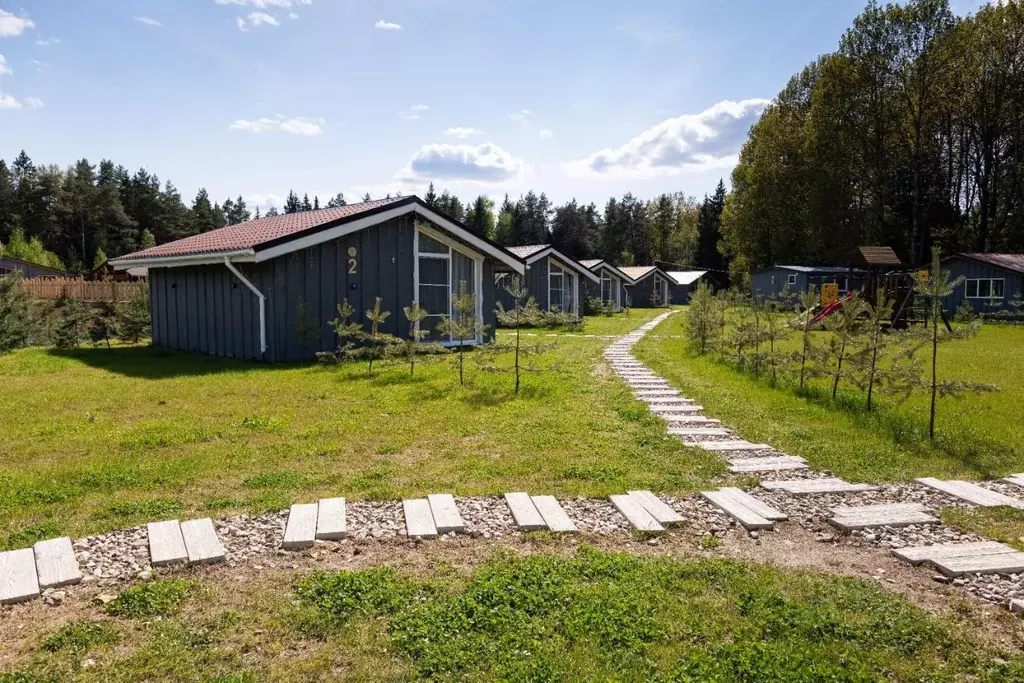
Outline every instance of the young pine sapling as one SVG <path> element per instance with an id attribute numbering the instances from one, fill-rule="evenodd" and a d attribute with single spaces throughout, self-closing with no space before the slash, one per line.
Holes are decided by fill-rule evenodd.
<path id="1" fill-rule="evenodd" d="M 414 375 L 416 360 L 422 342 L 429 334 L 429 330 L 421 329 L 421 323 L 427 316 L 427 311 L 414 301 L 410 305 L 403 308 L 404 314 L 409 323 L 409 332 L 408 337 L 402 344 L 405 355 L 409 363 L 410 376 Z"/>
<path id="2" fill-rule="evenodd" d="M 716 348 L 719 342 L 722 331 L 722 320 L 720 316 L 718 303 L 710 287 L 705 282 L 701 281 L 691 295 L 689 305 L 687 309 L 687 335 L 691 343 L 698 351 L 700 355 L 704 355 L 707 351 Z"/>
<path id="3" fill-rule="evenodd" d="M 799 305 L 802 311 L 801 328 L 801 350 L 798 357 L 800 366 L 799 379 L 799 387 L 803 389 L 807 373 L 807 361 L 814 356 L 812 332 L 812 322 L 814 315 L 814 309 L 819 305 L 819 294 L 817 289 L 814 285 L 810 285 L 807 290 L 799 295 Z"/>
<path id="4" fill-rule="evenodd" d="M 526 326 L 535 325 L 540 317 L 541 312 L 534 298 L 530 296 L 521 277 L 516 275 L 510 278 L 505 290 L 512 296 L 513 305 L 511 309 L 506 310 L 500 301 L 495 312 L 499 324 L 506 328 L 515 329 L 514 357 L 515 393 L 518 394 L 521 382 L 521 367 L 520 358 L 522 349 L 521 340 L 521 329 Z"/>
<path id="5" fill-rule="evenodd" d="M 468 291 L 467 284 L 464 280 L 459 283 L 458 292 L 451 297 L 453 315 L 444 319 L 438 326 L 439 331 L 450 338 L 458 347 L 458 364 L 460 385 L 464 383 L 464 349 L 468 342 L 484 335 L 485 327 L 478 319 L 476 312 L 476 296 Z"/>

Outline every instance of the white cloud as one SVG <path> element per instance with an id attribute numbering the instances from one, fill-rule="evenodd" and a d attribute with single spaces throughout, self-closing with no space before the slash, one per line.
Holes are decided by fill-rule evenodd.
<path id="1" fill-rule="evenodd" d="M 549 139 L 555 136 L 552 130 L 548 128 L 544 128 L 540 130 L 539 135 L 541 139 Z"/>
<path id="2" fill-rule="evenodd" d="M 289 12 L 288 17 L 288 19 L 293 20 L 298 19 L 299 15 L 297 13 L 293 12 Z"/>
<path id="3" fill-rule="evenodd" d="M 565 164 L 564 168 L 570 175 L 578 177 L 597 177 L 648 178 L 675 174 L 681 171 L 722 167 L 735 164 L 736 156 L 750 129 L 771 101 L 764 99 L 749 99 L 738 102 L 727 100 L 718 103 L 698 114 L 690 114 L 668 119 L 644 131 L 620 147 L 602 149 L 585 158 Z"/>
<path id="4" fill-rule="evenodd" d="M 428 180 L 465 181 L 483 183 L 501 183 L 520 176 L 526 171 L 526 164 L 520 159 L 514 157 L 493 143 L 484 143 L 478 146 L 443 144 L 430 144 L 422 146 L 411 159 L 408 165 L 396 174 L 396 179 L 411 183 Z"/>
<path id="5" fill-rule="evenodd" d="M 27 29 L 31 29 L 35 27 L 35 23 L 26 17 L 20 17 L 4 10 L 0 9 L 0 37 L 10 37 L 17 36 Z"/>
<path id="6" fill-rule="evenodd" d="M 261 194 L 253 194 L 244 196 L 245 201 L 249 207 L 250 211 L 254 211 L 257 206 L 264 212 L 272 206 L 279 208 L 283 206 L 285 199 L 278 195 L 270 193 L 265 195 Z"/>
<path id="7" fill-rule="evenodd" d="M 287 117 L 280 115 L 276 118 L 263 117 L 256 119 L 238 119 L 229 124 L 229 130 L 240 132 L 257 133 L 272 131 L 280 131 L 295 135 L 316 136 L 324 133 L 322 126 L 324 119 L 312 119 L 305 117 Z"/>
<path id="8" fill-rule="evenodd" d="M 248 32 L 248 27 L 247 23 L 243 17 L 236 17 L 236 24 L 240 31 L 244 32 Z"/>
<path id="9" fill-rule="evenodd" d="M 509 114 L 509 118 L 513 121 L 518 123 L 529 124 L 531 121 L 532 111 L 528 109 L 523 109 L 519 111 Z"/>
<path id="10" fill-rule="evenodd" d="M 323 134 L 324 130 L 320 124 L 324 120 L 312 121 L 304 117 L 296 117 L 283 120 L 280 124 L 280 129 L 285 132 L 296 135 L 315 136 Z"/>
<path id="11" fill-rule="evenodd" d="M 257 9 L 275 8 L 289 8 L 296 5 L 308 5 L 312 4 L 312 0 L 214 0 L 217 5 L 251 6 Z"/>
<path id="12" fill-rule="evenodd" d="M 58 44 L 62 41 L 60 39 L 55 37 L 50 38 L 46 39 L 41 38 L 36 40 L 35 43 L 38 46 L 42 46 L 44 47 Z"/>
<path id="13" fill-rule="evenodd" d="M 444 136 L 454 137 L 458 139 L 466 139 L 473 136 L 482 135 L 482 131 L 472 127 L 459 126 L 457 127 L 451 127 L 444 131 Z"/>
<path id="14" fill-rule="evenodd" d="M 162 22 L 152 18 L 144 16 L 135 17 L 136 22 L 151 26 L 158 27 L 162 26 Z"/>
<path id="15" fill-rule="evenodd" d="M 5 56 L 2 54 L 0 54 L 0 75 L 9 74 L 13 74 L 7 63 Z"/>
<path id="16" fill-rule="evenodd" d="M 400 24 L 386 21 L 384 20 L 378 20 L 374 26 L 377 30 L 394 31 L 398 31 L 402 30 L 402 26 Z"/>
<path id="17" fill-rule="evenodd" d="M 400 110 L 396 112 L 401 118 L 408 120 L 415 120 L 419 119 L 421 113 L 428 111 L 429 107 L 423 104 L 415 104 L 404 110 Z"/>
<path id="18" fill-rule="evenodd" d="M 252 12 L 247 16 L 252 26 L 268 25 L 273 26 L 279 26 L 279 22 L 274 16 L 264 12 Z"/>
<path id="19" fill-rule="evenodd" d="M 0 110 L 11 109 L 38 109 L 44 106 L 42 101 L 35 97 L 26 97 L 20 101 L 11 96 L 0 92 Z"/>

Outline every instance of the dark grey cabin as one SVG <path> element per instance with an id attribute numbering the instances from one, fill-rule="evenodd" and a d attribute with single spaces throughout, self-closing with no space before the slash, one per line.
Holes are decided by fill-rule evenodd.
<path id="1" fill-rule="evenodd" d="M 807 291 L 812 284 L 820 290 L 822 283 L 837 283 L 840 295 L 847 293 L 851 286 L 857 287 L 857 279 L 863 276 L 863 271 L 846 267 L 777 265 L 773 268 L 752 273 L 752 282 L 754 293 L 767 298 L 776 298 L 785 291 L 794 295 Z"/>
<path id="2" fill-rule="evenodd" d="M 703 270 L 691 271 L 680 271 L 668 270 L 666 273 L 670 279 L 669 288 L 669 292 L 670 302 L 674 305 L 684 305 L 689 304 L 691 294 L 697 287 L 700 281 L 707 275 L 707 271 Z"/>
<path id="3" fill-rule="evenodd" d="M 952 280 L 961 277 L 966 278 L 946 300 L 946 310 L 949 315 L 953 315 L 962 302 L 966 301 L 977 313 L 991 314 L 1008 310 L 1010 301 L 1016 296 L 1024 296 L 1024 254 L 994 253 L 960 253 L 943 260 L 943 268 L 949 270 Z"/>
<path id="4" fill-rule="evenodd" d="M 559 252 L 549 245 L 508 246 L 508 251 L 526 262 L 525 285 L 530 295 L 543 311 L 567 313 L 578 319 L 582 313 L 581 296 L 585 296 L 585 291 L 580 282 L 598 283 L 597 276 L 578 262 Z M 515 305 L 513 298 L 506 288 L 507 278 L 513 274 L 509 269 L 499 268 L 495 278 L 498 299 L 507 310 Z"/>
<path id="5" fill-rule="evenodd" d="M 589 299 L 600 300 L 602 305 L 605 309 L 620 312 L 628 294 L 627 288 L 633 281 L 620 270 L 602 259 L 580 260 L 580 264 L 587 268 L 598 277 L 598 282 L 585 282 L 585 296 Z"/>
<path id="6" fill-rule="evenodd" d="M 670 278 L 664 271 L 655 266 L 641 266 L 637 267 L 621 267 L 620 270 L 633 281 L 627 288 L 631 308 L 652 308 L 668 306 L 671 298 L 670 289 Z"/>
<path id="7" fill-rule="evenodd" d="M 402 337 L 409 337 L 409 323 L 402 310 L 415 300 L 430 313 L 421 326 L 431 330 L 430 340 L 450 345 L 456 342 L 435 332 L 438 323 L 451 314 L 451 296 L 463 282 L 476 299 L 477 320 L 494 331 L 494 271 L 496 266 L 522 273 L 526 265 L 507 251 L 430 208 L 416 197 L 403 197 L 264 218 L 197 235 L 111 260 L 116 269 L 148 266 L 152 315 L 152 341 L 157 346 L 229 357 L 277 362 L 312 359 L 318 351 L 336 349 L 337 341 L 328 322 L 337 316 L 337 306 L 346 298 L 355 309 L 352 320 L 370 328 L 366 313 L 381 296 L 383 309 L 391 312 L 381 330 Z"/>
<path id="8" fill-rule="evenodd" d="M 20 272 L 23 278 L 27 279 L 44 278 L 66 278 L 71 276 L 65 271 L 6 256 L 0 255 L 0 276 L 6 275 L 16 272 Z"/>

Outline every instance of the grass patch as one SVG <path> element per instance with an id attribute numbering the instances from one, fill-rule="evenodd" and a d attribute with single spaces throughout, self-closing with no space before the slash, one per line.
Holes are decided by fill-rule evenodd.
<path id="1" fill-rule="evenodd" d="M 986 325 L 977 339 L 947 343 L 939 349 L 939 377 L 999 385 L 1000 392 L 940 400 L 936 441 L 927 439 L 928 397 L 921 392 L 902 404 L 883 396 L 878 399 L 878 409 L 870 413 L 863 409 L 864 395 L 854 389 L 841 389 L 839 399 L 833 403 L 826 380 L 814 380 L 803 392 L 786 385 L 773 387 L 765 377 L 757 377 L 711 357 L 696 355 L 684 337 L 685 318 L 679 314 L 663 323 L 637 345 L 636 354 L 687 395 L 750 441 L 770 443 L 781 450 L 806 457 L 813 467 L 828 469 L 845 478 L 866 481 L 901 481 L 924 476 L 947 478 L 994 478 L 1024 469 L 1024 424 L 1017 414 L 1024 401 L 1024 328 Z"/>
<path id="2" fill-rule="evenodd" d="M 119 635 L 116 629 L 107 624 L 91 621 L 76 621 L 66 625 L 44 640 L 42 644 L 42 649 L 48 652 L 70 651 L 77 654 L 82 653 L 94 646 L 113 644 L 119 642 Z"/>
<path id="3" fill-rule="evenodd" d="M 945 508 L 940 511 L 943 523 L 1013 546 L 1020 550 L 1024 550 L 1024 511 L 1006 506 L 985 508 Z"/>
<path id="4" fill-rule="evenodd" d="M 58 527 L 56 523 L 51 521 L 42 523 L 29 525 L 8 535 L 6 541 L 7 548 L 23 548 L 32 546 L 39 541 L 54 537 L 58 535 Z"/>
<path id="5" fill-rule="evenodd" d="M 649 414 L 608 369 L 601 353 L 609 341 L 569 335 L 536 359 L 539 364 L 557 366 L 557 371 L 526 375 L 520 396 L 513 395 L 511 375 L 478 370 L 469 354 L 465 386 L 461 386 L 449 358 L 421 365 L 412 379 L 403 363 L 375 365 L 375 375 L 367 378 L 365 362 L 327 368 L 311 364 L 271 366 L 142 347 L 88 348 L 64 352 L 28 348 L 0 357 L 0 449 L 5 461 L 0 477 L 0 544 L 28 525 L 51 519 L 53 535 L 78 537 L 189 510 L 246 509 L 254 512 L 277 511 L 297 501 L 344 494 L 352 499 L 395 499 L 445 490 L 461 495 L 499 494 L 514 489 L 565 495 L 603 496 L 636 487 L 676 493 L 699 488 L 725 469 L 715 455 L 688 452 L 677 440 L 665 437 L 663 423 Z M 661 312 L 636 310 L 627 315 L 594 318 L 592 332 L 628 332 Z"/>
<path id="6" fill-rule="evenodd" d="M 166 617 L 175 613 L 189 596 L 196 590 L 197 584 L 192 581 L 180 579 L 159 580 L 128 588 L 122 591 L 117 598 L 105 605 L 105 611 L 112 616 L 134 618 L 144 618 L 157 616 Z"/>
<path id="7" fill-rule="evenodd" d="M 318 574 L 297 584 L 296 594 L 318 638 L 342 631 L 359 619 L 386 619 L 388 639 L 410 661 L 419 678 L 447 680 L 820 680 L 866 681 L 977 676 L 989 681 L 1024 675 L 1021 661 L 996 661 L 991 652 L 979 651 L 945 624 L 872 584 L 857 580 L 818 576 L 718 560 L 685 563 L 669 559 L 649 559 L 585 549 L 570 559 L 541 556 L 498 559 L 477 570 L 469 579 L 440 589 L 434 584 L 403 580 L 390 570 Z"/>

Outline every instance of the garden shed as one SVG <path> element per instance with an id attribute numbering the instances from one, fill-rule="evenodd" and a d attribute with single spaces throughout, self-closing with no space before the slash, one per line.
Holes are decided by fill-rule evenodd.
<path id="1" fill-rule="evenodd" d="M 962 302 L 966 301 L 977 313 L 991 314 L 1011 310 L 1010 302 L 1016 297 L 1024 297 L 1024 254 L 1006 253 L 959 253 L 943 260 L 944 268 L 949 270 L 953 279 L 963 276 L 964 280 L 946 300 L 946 310 L 949 315 L 953 315 Z"/>
<path id="2" fill-rule="evenodd" d="M 155 346 L 240 358 L 279 362 L 314 358 L 316 351 L 335 349 L 337 339 L 327 322 L 336 317 L 337 306 L 346 298 L 355 309 L 353 320 L 368 326 L 366 311 L 373 309 L 375 297 L 382 297 L 382 308 L 391 312 L 381 330 L 407 338 L 410 324 L 401 310 L 415 300 L 430 313 L 421 325 L 431 330 L 430 339 L 447 345 L 454 342 L 435 331 L 438 324 L 452 314 L 450 297 L 463 281 L 477 300 L 476 315 L 481 323 L 494 330 L 494 272 L 497 267 L 523 274 L 526 264 L 511 253 L 434 210 L 417 197 L 409 196 L 256 219 L 161 245 L 111 260 L 116 269 L 148 267 L 152 315 L 152 339 Z"/>
<path id="3" fill-rule="evenodd" d="M 581 264 L 600 278 L 598 283 L 587 283 L 586 294 L 588 298 L 599 299 L 604 307 L 615 312 L 621 311 L 623 303 L 628 293 L 626 286 L 633 284 L 631 279 L 619 269 L 603 259 L 580 260 Z"/>
<path id="4" fill-rule="evenodd" d="M 664 271 L 656 266 L 635 266 L 619 268 L 632 282 L 629 287 L 629 296 L 631 300 L 631 307 L 638 308 L 648 308 L 666 306 L 670 303 L 670 278 Z"/>
<path id="5" fill-rule="evenodd" d="M 581 315 L 580 296 L 586 293 L 580 282 L 599 283 L 598 277 L 579 262 L 559 252 L 550 245 L 508 246 L 508 251 L 526 262 L 525 282 L 527 290 L 543 311 L 567 313 L 577 318 Z M 500 268 L 495 277 L 498 288 L 497 297 L 507 310 L 515 304 L 505 286 L 506 280 L 512 273 L 508 269 Z"/>
<path id="6" fill-rule="evenodd" d="M 849 291 L 851 286 L 856 287 L 865 274 L 864 270 L 838 266 L 777 265 L 772 268 L 755 272 L 752 276 L 753 290 L 758 295 L 771 298 L 781 295 L 784 290 L 794 295 L 807 291 L 812 284 L 820 290 L 822 284 L 831 283 L 838 284 L 839 295 L 842 295 Z"/>
<path id="7" fill-rule="evenodd" d="M 62 270 L 7 256 L 0 254 L 0 276 L 16 272 L 20 272 L 23 278 L 27 279 L 46 278 L 67 278 L 72 276 L 70 274 Z"/>

